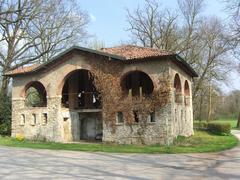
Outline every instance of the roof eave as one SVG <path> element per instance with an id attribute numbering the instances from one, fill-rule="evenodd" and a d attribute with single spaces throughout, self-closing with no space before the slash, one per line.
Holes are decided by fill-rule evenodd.
<path id="1" fill-rule="evenodd" d="M 192 77 L 198 77 L 198 75 L 196 71 L 183 59 L 180 55 L 176 54 L 174 56 L 176 59 L 178 61 L 184 65 L 189 71 L 191 73 Z"/>
<path id="2" fill-rule="evenodd" d="M 3 74 L 3 76 L 7 76 L 12 77 L 22 75 L 33 73 L 52 63 L 56 61 L 58 59 L 70 52 L 74 50 L 79 50 L 84 52 L 88 52 L 94 54 L 104 56 L 109 58 L 109 60 L 126 60 L 126 58 L 121 56 L 116 55 L 107 53 L 100 51 L 87 48 L 76 46 L 72 46 L 72 47 L 60 53 L 56 56 L 51 59 L 45 63 L 42 64 L 31 71 L 27 72 L 11 74 Z"/>

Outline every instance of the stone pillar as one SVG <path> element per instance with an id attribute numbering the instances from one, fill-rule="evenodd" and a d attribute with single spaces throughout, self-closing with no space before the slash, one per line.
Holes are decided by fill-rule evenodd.
<path id="1" fill-rule="evenodd" d="M 21 118 L 21 113 L 20 113 L 23 108 L 24 110 L 25 104 L 25 99 L 23 98 L 12 98 L 12 114 L 11 131 L 11 135 L 12 137 L 16 137 L 17 134 L 23 133 L 20 126 L 20 122 L 19 122 Z"/>
<path id="2" fill-rule="evenodd" d="M 69 107 L 70 109 L 74 109 L 78 107 L 78 93 L 77 95 L 79 87 L 78 73 L 74 74 L 70 77 L 70 78 L 68 82 L 69 83 L 68 86 L 68 90 L 69 96 L 68 94 Z"/>
<path id="3" fill-rule="evenodd" d="M 48 108 L 47 106 L 48 112 L 48 126 L 50 129 L 48 133 L 49 139 L 51 141 L 61 142 L 63 141 L 62 130 L 63 119 L 61 117 L 61 96 L 57 96 L 53 97 L 49 97 L 47 98 L 48 104 Z"/>

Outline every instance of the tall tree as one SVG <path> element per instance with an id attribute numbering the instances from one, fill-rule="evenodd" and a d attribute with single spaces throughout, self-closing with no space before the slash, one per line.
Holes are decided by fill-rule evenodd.
<path id="1" fill-rule="evenodd" d="M 88 21 L 87 14 L 83 13 L 74 3 L 73 1 L 55 0 L 18 0 L 14 1 L 10 0 L 0 0 L 1 19 L 0 20 L 0 66 L 3 74 L 8 71 L 33 62 L 40 61 L 45 61 L 57 53 L 63 48 L 69 45 L 75 39 L 80 39 L 85 36 L 84 29 Z M 4 76 L 2 79 L 1 90 L 1 94 L 7 94 L 9 81 L 9 78 Z"/>
<path id="2" fill-rule="evenodd" d="M 186 61 L 195 68 L 199 75 L 199 78 L 195 80 L 195 84 L 193 90 L 193 102 L 195 103 L 199 102 L 199 98 L 204 101 L 205 99 L 199 97 L 205 93 L 200 92 L 205 88 L 204 84 L 210 82 L 213 84 L 217 81 L 222 81 L 226 77 L 226 73 L 230 70 L 231 59 L 226 58 L 228 54 L 232 49 L 230 38 L 225 27 L 219 19 L 215 17 L 203 17 L 201 14 L 204 8 L 204 4 L 203 0 L 178 0 L 179 10 L 179 14 L 173 16 L 171 10 L 167 10 L 163 11 L 160 7 L 158 1 L 154 0 L 146 0 L 145 7 L 139 8 L 132 12 L 128 10 L 127 12 L 128 16 L 129 30 L 138 44 L 157 48 L 165 50 L 175 51 L 185 58 Z"/>

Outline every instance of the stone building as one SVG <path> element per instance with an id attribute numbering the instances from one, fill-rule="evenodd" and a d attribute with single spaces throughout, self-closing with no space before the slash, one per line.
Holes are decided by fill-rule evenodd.
<path id="1" fill-rule="evenodd" d="M 196 73 L 180 56 L 175 53 L 157 50 L 157 49 L 127 45 L 110 48 L 105 48 L 98 51 L 81 47 L 73 47 L 67 50 L 45 63 L 33 65 L 16 69 L 4 74 L 13 78 L 12 88 L 12 138 L 19 134 L 28 139 L 38 139 L 57 142 L 68 142 L 84 140 L 101 140 L 104 142 L 109 142 L 123 144 L 140 144 L 140 135 L 145 144 L 164 144 L 171 143 L 177 135 L 189 136 L 193 134 L 192 88 L 193 77 L 197 77 Z M 160 77 L 168 78 L 170 86 L 169 100 L 164 106 L 160 107 L 156 106 L 154 110 L 149 113 L 144 129 L 143 133 L 139 133 L 140 129 L 140 118 L 136 111 L 132 111 L 135 122 L 130 127 L 125 120 L 125 114 L 117 109 L 112 119 L 115 124 L 115 130 L 105 122 L 103 108 L 105 103 L 101 101 L 100 93 L 93 80 L 92 72 L 94 64 L 100 64 L 94 68 L 98 68 L 106 73 L 111 69 L 118 66 L 118 71 L 119 85 L 121 92 L 127 96 L 135 97 L 150 96 L 155 89 L 156 93 L 161 86 Z M 39 99 L 38 103 L 30 104 L 27 101 L 28 92 L 31 88 L 36 90 Z M 110 81 L 105 94 L 111 94 L 112 84 Z"/>

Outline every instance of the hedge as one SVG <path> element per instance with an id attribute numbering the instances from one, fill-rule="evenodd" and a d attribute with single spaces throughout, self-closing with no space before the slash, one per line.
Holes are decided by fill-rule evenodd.
<path id="1" fill-rule="evenodd" d="M 231 125 L 228 123 L 209 123 L 207 126 L 208 131 L 210 131 L 212 133 L 220 135 L 226 135 L 230 134 L 231 130 Z"/>

